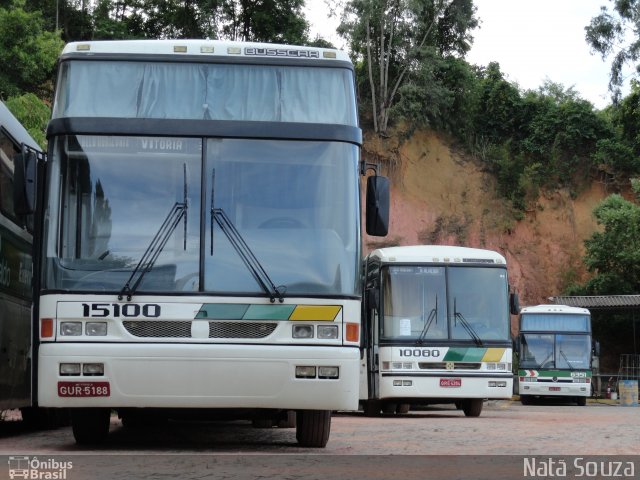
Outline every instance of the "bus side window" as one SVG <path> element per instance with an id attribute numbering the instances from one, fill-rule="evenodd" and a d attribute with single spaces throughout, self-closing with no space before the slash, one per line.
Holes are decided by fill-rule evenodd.
<path id="1" fill-rule="evenodd" d="M 14 189 L 13 185 L 14 169 L 14 157 L 20 154 L 19 148 L 0 130 L 0 211 L 6 216 L 15 219 L 16 217 L 14 206 Z"/>

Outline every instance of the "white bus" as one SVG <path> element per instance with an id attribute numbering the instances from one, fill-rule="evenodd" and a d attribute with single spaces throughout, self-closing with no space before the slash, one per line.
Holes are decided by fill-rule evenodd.
<path id="1" fill-rule="evenodd" d="M 510 312 L 517 312 L 517 296 L 510 295 L 505 257 L 493 251 L 451 246 L 407 246 L 377 249 L 366 257 L 364 270 L 363 337 L 360 395 L 365 414 L 377 415 L 381 412 L 406 411 L 408 406 L 444 403 L 454 403 L 468 416 L 480 416 L 484 399 L 511 399 L 513 386 L 512 363 L 512 343 L 510 331 Z"/>
<path id="2" fill-rule="evenodd" d="M 519 334 L 516 341 L 516 350 L 518 361 L 518 392 L 522 404 L 529 404 L 539 397 L 563 397 L 573 399 L 580 406 L 586 405 L 587 398 L 591 396 L 592 382 L 592 364 L 593 354 L 598 355 L 599 345 L 592 342 L 591 329 L 591 317 L 588 309 L 561 305 L 540 305 L 522 308 L 520 315 Z"/>
<path id="3" fill-rule="evenodd" d="M 41 257 L 37 263 L 38 401 L 41 406 L 71 407 L 73 432 L 77 443 L 95 443 L 107 438 L 111 408 L 133 423 L 148 410 L 174 415 L 196 409 L 224 411 L 259 418 L 277 418 L 297 411 L 296 436 L 301 446 L 324 447 L 330 433 L 330 411 L 357 408 L 361 296 L 359 278 L 361 244 L 359 175 L 367 170 L 360 160 L 361 131 L 358 125 L 353 67 L 345 53 L 330 49 L 198 40 L 156 40 L 69 43 L 61 55 L 52 117 L 47 132 L 49 147 L 42 210 Z M 388 179 L 372 175 L 368 180 L 368 233 L 386 235 L 388 220 Z"/>

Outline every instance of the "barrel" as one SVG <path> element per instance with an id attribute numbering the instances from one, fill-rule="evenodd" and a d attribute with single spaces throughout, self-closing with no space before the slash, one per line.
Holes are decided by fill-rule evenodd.
<path id="1" fill-rule="evenodd" d="M 638 406 L 638 380 L 622 380 L 619 382 L 620 400 L 620 404 L 623 406 Z"/>

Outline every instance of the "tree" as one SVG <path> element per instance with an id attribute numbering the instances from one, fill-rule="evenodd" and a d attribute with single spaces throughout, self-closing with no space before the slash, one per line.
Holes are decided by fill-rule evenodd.
<path id="1" fill-rule="evenodd" d="M 573 290 L 585 294 L 596 295 L 619 294 L 637 294 L 640 290 L 640 206 L 616 194 L 609 196 L 594 209 L 594 215 L 602 230 L 594 233 L 585 243 L 586 250 L 584 262 L 588 270 L 595 275 L 582 286 Z M 638 182 L 634 181 L 635 189 L 638 193 Z"/>
<path id="2" fill-rule="evenodd" d="M 366 64 L 375 132 L 386 134 L 391 112 L 397 102 L 401 87 L 406 86 L 405 95 L 413 95 L 416 91 L 417 79 L 425 80 L 434 74 L 429 64 L 435 56 L 442 57 L 455 54 L 463 55 L 469 50 L 471 39 L 468 32 L 478 25 L 474 16 L 475 10 L 471 0 L 348 0 L 337 32 L 349 41 L 351 51 Z"/>
<path id="3" fill-rule="evenodd" d="M 603 60 L 611 54 L 614 55 L 611 65 L 609 87 L 616 101 L 620 100 L 621 89 L 624 79 L 622 71 L 625 65 L 631 64 L 638 73 L 640 67 L 636 63 L 640 55 L 640 4 L 640 0 L 610 0 L 613 5 L 611 12 L 606 6 L 601 6 L 601 13 L 592 19 L 589 25 L 585 27 L 587 43 L 598 53 L 602 56 Z M 628 32 L 634 32 L 634 37 L 629 39 Z"/>
<path id="4" fill-rule="evenodd" d="M 52 78 L 57 58 L 63 47 L 63 43 L 58 33 L 43 31 L 43 16 L 38 12 L 28 12 L 24 10 L 25 0 L 15 0 L 10 9 L 0 8 L 0 98 L 5 98 L 29 92 L 37 93 L 42 97 L 49 96 L 51 87 L 48 83 Z"/>
<path id="5" fill-rule="evenodd" d="M 51 115 L 50 108 L 33 93 L 27 93 L 25 94 L 7 99 L 5 103 L 7 107 L 25 128 L 36 142 L 41 146 L 43 150 L 46 150 L 46 137 L 45 133 L 47 124 Z"/>

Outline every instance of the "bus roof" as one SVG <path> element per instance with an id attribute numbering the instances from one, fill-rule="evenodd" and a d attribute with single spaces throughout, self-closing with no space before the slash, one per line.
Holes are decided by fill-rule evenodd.
<path id="1" fill-rule="evenodd" d="M 541 314 L 545 313 L 562 314 L 575 314 L 590 315 L 590 311 L 588 309 L 563 305 L 559 305 L 551 304 L 547 305 L 543 303 L 542 305 L 523 307 L 520 312 L 520 314 Z"/>
<path id="2" fill-rule="evenodd" d="M 375 250 L 369 254 L 369 257 L 378 258 L 381 262 L 386 263 L 396 262 L 399 263 L 449 263 L 472 264 L 506 264 L 506 258 L 494 251 L 489 250 L 452 246 L 428 245 L 419 245 L 417 246 L 407 246 L 383 248 Z"/>
<path id="3" fill-rule="evenodd" d="M 0 125 L 3 129 L 15 142 L 20 144 L 23 143 L 37 150 L 41 150 L 42 149 L 31 136 L 21 123 L 17 119 L 6 106 L 3 102 L 0 101 Z"/>
<path id="4" fill-rule="evenodd" d="M 72 42 L 67 44 L 63 50 L 62 56 L 69 54 L 120 54 L 173 55 L 177 56 L 192 55 L 206 57 L 229 57 L 262 58 L 313 59 L 321 61 L 336 60 L 351 62 L 347 54 L 341 50 L 302 46 L 296 46 L 276 44 L 196 39 L 169 39 L 165 40 L 129 40 Z"/>

